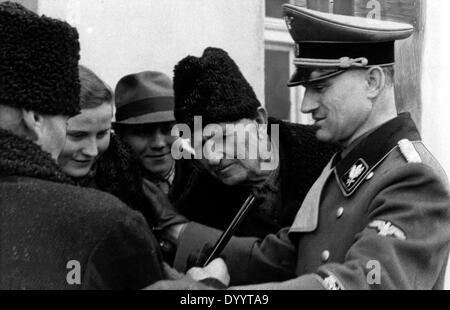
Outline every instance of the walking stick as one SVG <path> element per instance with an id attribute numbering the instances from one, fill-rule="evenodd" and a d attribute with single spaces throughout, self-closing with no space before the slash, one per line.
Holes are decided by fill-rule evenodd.
<path id="1" fill-rule="evenodd" d="M 250 195 L 240 209 L 228 227 L 222 234 L 214 246 L 213 249 L 206 260 L 203 264 L 203 267 L 207 266 L 210 262 L 219 256 L 228 243 L 231 238 L 242 222 L 244 220 L 255 200 L 254 194 L 250 194 Z"/>

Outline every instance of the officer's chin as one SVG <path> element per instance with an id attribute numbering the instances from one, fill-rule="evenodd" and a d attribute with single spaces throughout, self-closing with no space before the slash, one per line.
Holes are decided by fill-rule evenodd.
<path id="1" fill-rule="evenodd" d="M 316 136 L 317 140 L 318 140 L 325 143 L 335 143 L 333 135 L 329 132 L 329 131 L 322 128 L 318 128 L 318 129 L 316 132 Z"/>

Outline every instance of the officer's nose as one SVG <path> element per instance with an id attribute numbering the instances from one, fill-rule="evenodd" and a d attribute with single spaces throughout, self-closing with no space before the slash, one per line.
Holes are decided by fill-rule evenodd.
<path id="1" fill-rule="evenodd" d="M 89 157 L 95 157 L 99 154 L 98 149 L 97 141 L 95 137 L 93 137 L 91 138 L 86 140 L 82 150 L 82 154 Z"/>
<path id="2" fill-rule="evenodd" d="M 303 100 L 301 106 L 301 112 L 307 114 L 311 113 L 319 108 L 319 104 L 316 93 L 315 95 L 312 90 L 308 88 L 306 88 L 306 89 Z"/>

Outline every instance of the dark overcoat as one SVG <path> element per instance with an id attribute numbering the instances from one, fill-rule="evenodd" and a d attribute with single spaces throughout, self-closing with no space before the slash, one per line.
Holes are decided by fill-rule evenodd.
<path id="1" fill-rule="evenodd" d="M 71 185 L 69 181 L 59 169 L 50 156 L 33 143 L 4 130 L 0 130 L 0 283 L 0 289 L 139 289 L 163 278 L 161 254 L 157 242 L 141 214 L 131 210 L 116 198 L 106 193 Z"/>

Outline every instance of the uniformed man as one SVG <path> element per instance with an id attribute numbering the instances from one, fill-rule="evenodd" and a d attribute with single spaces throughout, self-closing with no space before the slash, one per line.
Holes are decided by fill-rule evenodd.
<path id="1" fill-rule="evenodd" d="M 250 238 L 233 238 L 225 249 L 224 256 L 231 278 L 231 285 L 245 285 L 246 289 L 442 289 L 448 255 L 450 238 L 450 198 L 447 178 L 443 170 L 424 145 L 417 129 L 409 114 L 397 114 L 393 83 L 394 41 L 409 37 L 414 29 L 409 25 L 321 13 L 290 5 L 284 5 L 284 15 L 290 32 L 296 43 L 296 72 L 289 82 L 289 87 L 304 85 L 306 91 L 302 106 L 302 112 L 311 114 L 318 129 L 316 137 L 322 141 L 339 143 L 344 149 L 331 160 L 307 195 L 292 226 L 266 238 L 262 241 Z M 189 225 L 180 233 L 178 251 L 175 264 L 182 271 L 190 254 L 200 256 L 206 244 L 215 242 L 221 233 L 215 230 L 197 236 Z"/>

